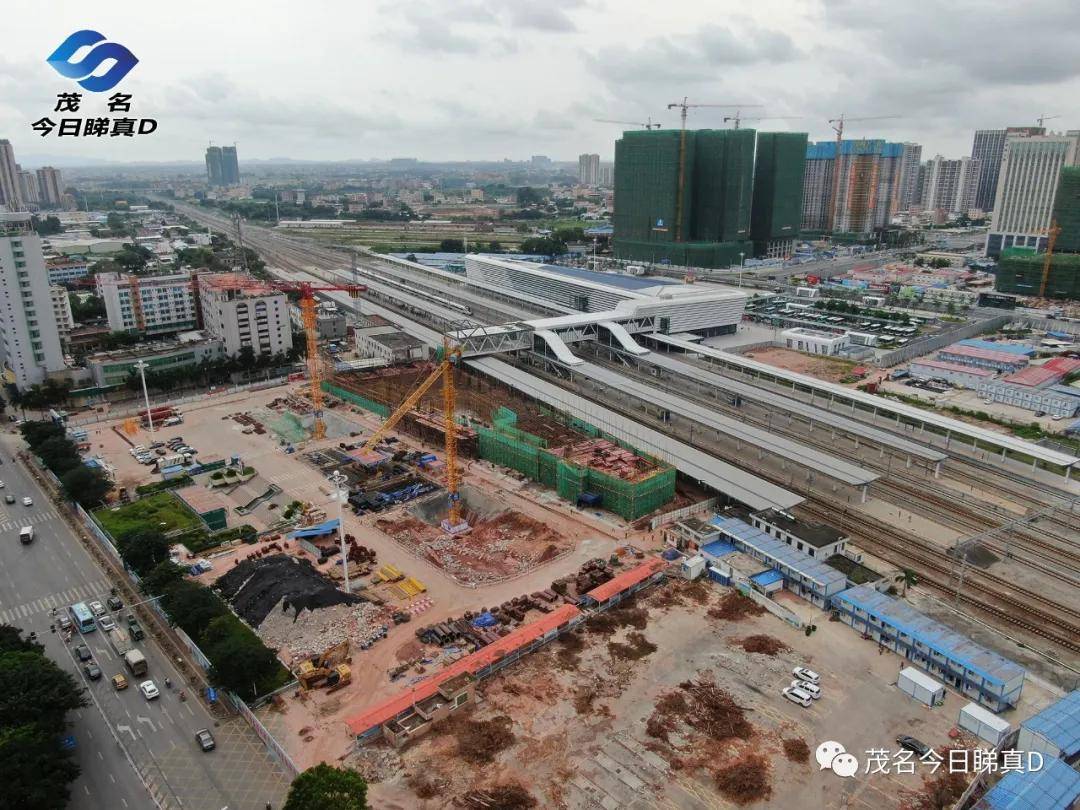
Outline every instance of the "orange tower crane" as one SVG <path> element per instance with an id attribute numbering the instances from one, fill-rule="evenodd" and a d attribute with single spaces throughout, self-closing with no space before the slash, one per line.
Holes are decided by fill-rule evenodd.
<path id="1" fill-rule="evenodd" d="M 1045 298 L 1052 264 L 1052 259 L 1057 238 L 1062 230 L 1055 219 L 1051 224 L 1047 231 L 1048 236 L 1045 254 L 1044 253 L 1043 269 L 1039 296 Z"/>
<path id="2" fill-rule="evenodd" d="M 448 339 L 444 338 L 443 355 L 440 363 L 428 377 L 424 379 L 368 438 L 360 450 L 361 454 L 370 452 L 387 433 L 392 430 L 403 417 L 418 404 L 426 392 L 441 378 L 443 385 L 443 405 L 446 463 L 446 483 L 449 505 L 448 519 L 443 522 L 443 528 L 449 531 L 462 530 L 461 507 L 459 490 L 460 480 L 457 452 L 457 431 L 454 416 L 456 408 L 456 395 L 454 370 L 462 354 L 460 347 L 452 345 Z"/>
<path id="3" fill-rule="evenodd" d="M 321 387 L 322 378 L 318 345 L 318 322 L 315 296 L 315 292 L 334 291 L 344 291 L 349 293 L 351 298 L 357 298 L 367 289 L 365 285 L 353 284 L 336 285 L 326 284 L 314 284 L 307 282 L 273 282 L 268 286 L 284 292 L 299 293 L 300 306 L 306 339 L 306 360 L 310 382 L 310 397 L 314 411 L 313 438 L 317 440 L 325 437 L 326 430 L 323 418 L 323 393 Z"/>

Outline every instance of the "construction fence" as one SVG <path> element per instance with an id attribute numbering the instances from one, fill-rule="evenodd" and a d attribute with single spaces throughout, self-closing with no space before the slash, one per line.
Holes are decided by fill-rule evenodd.
<path id="1" fill-rule="evenodd" d="M 563 459 L 547 448 L 545 440 L 514 427 L 517 415 L 505 408 L 501 408 L 493 415 L 493 428 L 474 425 L 478 433 L 480 458 L 516 470 L 529 478 L 555 490 L 561 498 L 574 502 L 585 492 L 600 495 L 602 507 L 630 521 L 652 512 L 671 500 L 675 493 L 676 472 L 673 467 L 654 460 L 656 469 L 633 482 Z M 595 438 L 603 438 L 631 450 L 625 444 L 578 420 L 571 418 L 569 426 Z"/>
<path id="2" fill-rule="evenodd" d="M 327 381 L 322 381 L 321 386 L 323 391 L 370 412 L 378 414 L 384 418 L 389 417 L 391 412 L 389 407 L 380 403 L 370 400 L 355 393 L 344 389 Z"/>

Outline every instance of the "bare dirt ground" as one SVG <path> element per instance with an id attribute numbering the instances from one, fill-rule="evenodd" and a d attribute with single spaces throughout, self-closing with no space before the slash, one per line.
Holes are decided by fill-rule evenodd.
<path id="1" fill-rule="evenodd" d="M 903 806 L 901 792 L 921 788 L 921 774 L 864 775 L 844 780 L 816 765 L 813 753 L 821 742 L 836 739 L 863 761 L 869 748 L 894 749 L 897 734 L 910 734 L 933 746 L 944 746 L 964 699 L 950 692 L 943 706 L 930 709 L 910 699 L 893 685 L 903 662 L 818 612 L 818 631 L 808 637 L 772 616 L 732 601 L 731 590 L 702 582 L 671 581 L 604 615 L 481 684 L 479 705 L 398 752 L 379 744 L 346 761 L 374 778 L 368 795 L 382 808 L 444 808 L 476 791 L 500 790 L 511 784 L 524 788 L 541 808 L 618 808 L 847 807 L 881 810 Z M 784 700 L 780 694 L 796 664 L 809 665 L 821 674 L 823 696 L 807 709 Z M 1034 683 L 1025 688 L 1022 717 L 1051 701 L 1051 695 Z M 745 652 L 749 645 L 769 652 Z"/>
<path id="2" fill-rule="evenodd" d="M 825 357 L 803 354 L 789 349 L 777 347 L 756 348 L 751 352 L 745 353 L 747 357 L 787 370 L 805 374 L 828 382 L 839 383 L 841 379 L 849 374 L 851 369 L 859 364 L 833 357 Z"/>

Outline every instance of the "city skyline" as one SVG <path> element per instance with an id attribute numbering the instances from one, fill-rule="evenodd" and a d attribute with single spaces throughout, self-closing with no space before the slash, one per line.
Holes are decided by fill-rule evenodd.
<path id="1" fill-rule="evenodd" d="M 1044 0 L 1036 10 L 1002 11 L 1019 28 L 1028 12 L 1059 21 L 1041 45 L 1038 58 L 984 47 L 991 22 L 941 3 L 919 10 L 833 2 L 808 8 L 775 0 L 715 23 L 696 23 L 689 2 L 665 6 L 562 0 L 541 10 L 522 7 L 497 8 L 481 0 L 458 7 L 435 0 L 402 9 L 371 1 L 346 10 L 316 1 L 285 30 L 266 18 L 196 0 L 190 11 L 196 20 L 208 13 L 235 34 L 230 45 L 245 51 L 244 60 L 222 59 L 215 66 L 190 59 L 185 38 L 160 38 L 154 12 L 131 15 L 128 2 L 101 9 L 93 24 L 142 58 L 120 87 L 134 95 L 137 112 L 160 120 L 156 134 L 135 139 L 40 139 L 28 124 L 51 110 L 56 93 L 73 89 L 43 61 L 61 37 L 87 23 L 69 11 L 57 11 L 55 26 L 36 25 L 29 2 L 16 2 L 10 16 L 10 45 L 0 63 L 10 88 L 0 103 L 4 119 L 15 123 L 7 136 L 32 168 L 39 153 L 67 158 L 121 162 L 198 161 L 208 139 L 240 144 L 247 159 L 356 160 L 410 155 L 431 161 L 524 159 L 539 152 L 570 163 L 581 152 L 596 152 L 609 161 L 622 128 L 592 120 L 658 121 L 666 128 L 678 126 L 678 115 L 666 105 L 685 96 L 698 102 L 764 104 L 762 130 L 807 132 L 811 142 L 830 138 L 829 117 L 898 114 L 898 119 L 848 126 L 845 136 L 921 143 L 926 155 L 967 156 L 974 130 L 1034 123 L 1039 114 L 1060 116 L 1048 128 L 1072 128 L 1080 118 L 1080 59 L 1067 46 L 1067 34 L 1080 20 L 1080 11 L 1060 0 Z M 694 128 L 721 128 L 732 110 L 696 110 L 691 113 Z M 410 66 L 408 71 L 377 70 L 378 80 L 356 93 L 354 78 L 396 61 Z M 325 45 L 313 52 L 290 47 L 316 35 Z M 500 79 L 491 81 L 473 69 L 478 60 Z M 999 15 L 993 18 L 993 32 L 1011 28 Z M 917 63 L 906 57 L 911 48 L 921 53 Z M 839 44 L 855 38 L 858 50 Z"/>

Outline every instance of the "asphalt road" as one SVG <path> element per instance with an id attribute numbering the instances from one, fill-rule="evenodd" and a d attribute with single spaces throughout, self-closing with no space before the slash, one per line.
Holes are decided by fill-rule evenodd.
<path id="1" fill-rule="evenodd" d="M 16 496 L 16 504 L 0 504 L 0 621 L 37 633 L 49 656 L 86 686 L 90 705 L 75 714 L 72 730 L 82 774 L 72 787 L 71 810 L 99 810 L 103 808 L 154 808 L 155 796 L 162 806 L 187 810 L 263 810 L 267 801 L 280 808 L 289 782 L 242 718 L 232 718 L 220 723 L 195 696 L 181 702 L 177 693 L 184 681 L 172 662 L 150 638 L 138 644 L 149 662 L 149 676 L 161 690 L 161 698 L 148 702 L 136 688 L 138 679 L 132 678 L 100 629 L 82 636 L 76 632 L 68 645 L 50 630 L 51 608 L 63 612 L 73 601 L 106 600 L 111 584 L 41 489 L 22 466 L 11 461 L 20 441 L 11 435 L 0 436 L 0 478 L 6 487 L 1 491 Z M 92 683 L 74 657 L 74 647 L 82 642 L 89 647 L 104 676 Z M 210 728 L 218 744 L 217 750 L 203 754 L 194 739 L 196 729 Z M 19 527 L 32 524 L 36 540 L 27 547 L 18 542 Z M 132 686 L 117 693 L 109 679 L 124 672 Z M 31 508 L 21 505 L 24 494 L 34 498 Z M 171 678 L 173 689 L 165 688 L 164 677 Z"/>

